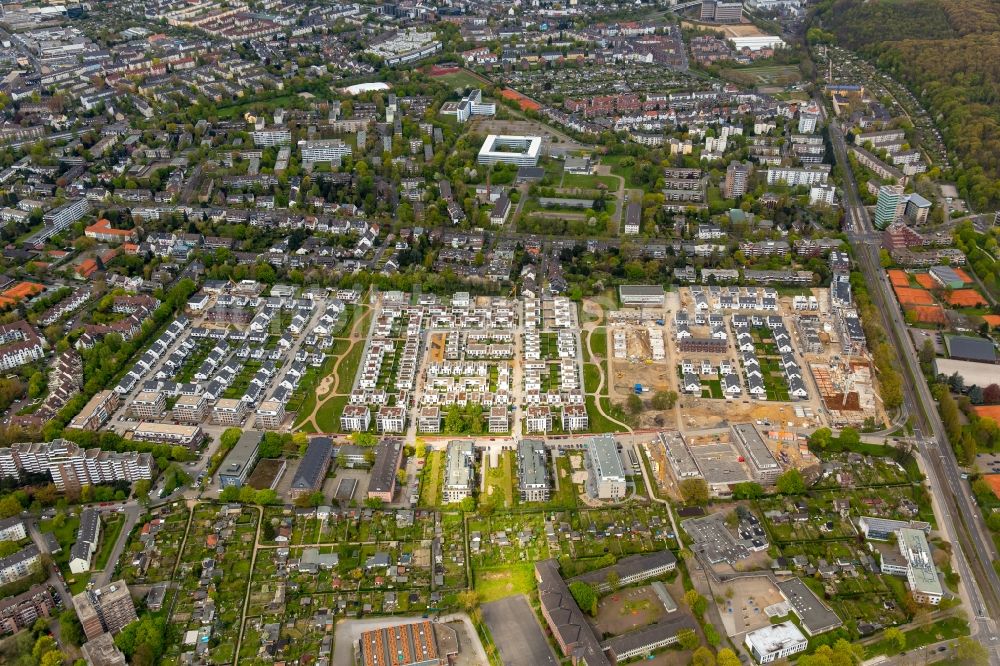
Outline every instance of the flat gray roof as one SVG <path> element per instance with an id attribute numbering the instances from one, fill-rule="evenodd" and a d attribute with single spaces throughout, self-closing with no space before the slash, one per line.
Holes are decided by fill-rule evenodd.
<path id="1" fill-rule="evenodd" d="M 757 470 L 775 470 L 779 468 L 777 461 L 752 423 L 744 423 L 742 424 L 734 424 L 732 428 L 738 442 L 742 444 L 748 455 L 749 460 Z"/>
<path id="2" fill-rule="evenodd" d="M 957 359 L 992 363 L 996 362 L 996 352 L 993 342 L 987 339 L 968 336 L 944 336 L 949 356 Z"/>
<path id="3" fill-rule="evenodd" d="M 587 446 L 588 456 L 598 478 L 612 478 L 619 477 L 624 479 L 625 471 L 617 447 L 617 441 L 612 436 L 596 436 L 589 440 Z"/>
<path id="4" fill-rule="evenodd" d="M 546 465 L 548 451 L 543 442 L 539 440 L 523 439 L 518 442 L 518 466 L 519 484 L 521 488 L 544 486 L 549 486 Z"/>
<path id="5" fill-rule="evenodd" d="M 663 297 L 665 292 L 661 285 L 621 285 L 619 289 L 621 297 L 647 297 L 654 296 Z"/>
<path id="6" fill-rule="evenodd" d="M 447 446 L 444 488 L 471 488 L 473 477 L 473 463 L 474 449 L 472 441 L 451 441 Z"/>
<path id="7" fill-rule="evenodd" d="M 751 480 L 746 470 L 738 461 L 736 452 L 730 444 L 721 442 L 695 445 L 691 445 L 690 450 L 708 485 L 727 484 L 733 484 Z"/>
<path id="8" fill-rule="evenodd" d="M 803 627 L 810 636 L 814 636 L 841 626 L 842 622 L 838 616 L 820 600 L 818 596 L 799 578 L 793 578 L 788 580 L 776 583 L 779 589 L 788 601 Z"/>
<path id="9" fill-rule="evenodd" d="M 702 473 L 695 459 L 681 434 L 677 432 L 661 432 L 658 437 L 664 447 L 667 457 L 677 477 L 681 479 L 702 476 Z"/>
<path id="10" fill-rule="evenodd" d="M 258 431 L 245 431 L 223 461 L 219 468 L 219 476 L 238 477 L 245 479 L 248 473 L 247 467 L 252 460 L 256 458 L 258 449 L 263 437 L 263 433 Z"/>

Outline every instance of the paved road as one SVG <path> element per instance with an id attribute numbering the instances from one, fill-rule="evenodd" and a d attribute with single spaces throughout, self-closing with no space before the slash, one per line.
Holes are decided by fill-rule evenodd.
<path id="1" fill-rule="evenodd" d="M 135 501 L 131 501 L 124 506 L 125 521 L 109 558 L 104 571 L 94 573 L 91 580 L 96 587 L 100 587 L 110 583 L 123 552 L 129 537 L 139 518 L 144 512 L 144 508 Z"/>
<path id="2" fill-rule="evenodd" d="M 47 582 L 51 587 L 57 591 L 61 598 L 64 608 L 72 608 L 72 597 L 60 573 L 58 571 L 54 564 L 49 573 L 49 577 Z M 33 516 L 25 520 L 28 527 L 31 538 L 41 553 L 49 554 L 48 546 L 39 529 L 37 521 Z"/>
<path id="3" fill-rule="evenodd" d="M 1000 579 L 992 565 L 992 543 L 986 538 L 981 516 L 965 483 L 961 480 L 959 468 L 927 384 L 922 376 L 915 350 L 909 339 L 901 313 L 894 301 L 888 279 L 880 267 L 877 244 L 867 241 L 864 236 L 874 231 L 870 218 L 857 193 L 857 184 L 848 162 L 843 134 L 835 120 L 830 126 L 830 134 L 837 160 L 844 166 L 844 187 L 845 227 L 876 306 L 882 314 L 886 331 L 893 340 L 902 364 L 905 402 L 921 427 L 916 437 L 934 502 L 941 509 L 937 512 L 947 538 L 954 546 L 956 568 L 961 578 L 962 596 L 973 616 L 972 631 L 990 651 L 991 663 L 1000 664 L 1000 646 L 994 618 L 1000 618 Z"/>

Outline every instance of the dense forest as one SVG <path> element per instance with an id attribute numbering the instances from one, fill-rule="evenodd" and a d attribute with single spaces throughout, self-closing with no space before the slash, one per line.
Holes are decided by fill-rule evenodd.
<path id="1" fill-rule="evenodd" d="M 858 0 L 829 0 L 818 7 L 815 16 L 817 25 L 834 34 L 838 44 L 861 52 L 910 87 L 937 122 L 947 144 L 957 157 L 953 178 L 974 207 L 980 210 L 1000 205 L 1000 43 L 1000 4 L 987 0 L 880 0 L 873 2 Z"/>

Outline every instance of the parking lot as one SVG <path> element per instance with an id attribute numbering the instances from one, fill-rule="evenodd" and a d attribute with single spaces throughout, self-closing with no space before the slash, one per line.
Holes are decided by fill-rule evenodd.
<path id="1" fill-rule="evenodd" d="M 523 595 L 517 595 L 482 605 L 482 616 L 491 633 L 499 651 L 502 663 L 506 666 L 534 666 L 557 665 L 558 663 L 550 648 L 530 606 Z"/>

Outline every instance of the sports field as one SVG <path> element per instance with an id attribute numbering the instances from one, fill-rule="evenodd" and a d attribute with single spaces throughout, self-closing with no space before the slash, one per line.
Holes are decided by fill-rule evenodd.
<path id="1" fill-rule="evenodd" d="M 768 66 L 741 68 L 729 68 L 721 70 L 721 75 L 727 79 L 748 86 L 785 86 L 801 81 L 801 74 L 798 67 L 790 65 L 777 65 L 775 66 Z"/>

